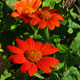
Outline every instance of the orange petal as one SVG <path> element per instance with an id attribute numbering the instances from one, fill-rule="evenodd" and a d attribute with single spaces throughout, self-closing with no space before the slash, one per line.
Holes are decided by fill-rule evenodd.
<path id="1" fill-rule="evenodd" d="M 27 5 L 30 7 L 32 7 L 34 4 L 36 0 L 27 0 Z"/>
<path id="2" fill-rule="evenodd" d="M 49 55 L 55 53 L 59 51 L 59 49 L 55 47 L 51 47 L 53 48 L 50 48 L 43 52 L 42 55 Z"/>
<path id="3" fill-rule="evenodd" d="M 23 64 L 22 65 L 20 69 L 21 73 L 26 73 L 27 69 L 28 71 L 29 66 L 29 62 L 27 62 Z"/>
<path id="4" fill-rule="evenodd" d="M 7 49 L 11 52 L 17 54 L 23 54 L 25 52 L 19 48 L 18 48 L 14 46 L 7 46 Z"/>
<path id="5" fill-rule="evenodd" d="M 19 48 L 24 50 L 25 51 L 29 49 L 29 48 L 26 42 L 22 40 L 18 39 L 16 39 L 17 44 Z"/>
<path id="6" fill-rule="evenodd" d="M 27 3 L 23 1 L 16 1 L 16 5 L 14 5 L 14 7 L 21 15 L 23 12 L 23 10 L 25 10 L 27 6 Z"/>
<path id="7" fill-rule="evenodd" d="M 60 22 L 58 20 L 54 19 L 55 20 L 52 20 L 54 24 L 58 27 L 60 27 Z"/>
<path id="8" fill-rule="evenodd" d="M 13 55 L 9 57 L 9 62 L 13 62 L 13 58 L 17 57 L 19 55 Z"/>
<path id="9" fill-rule="evenodd" d="M 41 60 L 38 62 L 37 63 L 37 67 L 38 65 L 39 69 L 45 73 L 50 73 L 51 71 L 51 70 L 47 63 Z"/>
<path id="10" fill-rule="evenodd" d="M 14 12 L 10 15 L 13 17 L 20 17 L 20 14 L 18 12 Z"/>
<path id="11" fill-rule="evenodd" d="M 59 20 L 64 21 L 63 17 L 59 14 L 58 13 L 54 13 L 53 15 L 54 19 L 58 19 Z"/>
<path id="12" fill-rule="evenodd" d="M 47 25 L 46 21 L 44 20 L 43 20 L 39 22 L 39 25 L 40 29 L 44 29 Z"/>
<path id="13" fill-rule="evenodd" d="M 56 68 L 57 67 L 56 63 L 59 64 L 59 60 L 55 58 L 51 57 L 42 57 L 42 59 L 41 60 L 47 63 L 49 67 L 50 65 L 52 68 Z"/>
<path id="14" fill-rule="evenodd" d="M 42 1 L 40 0 L 36 0 L 34 4 L 33 5 L 33 9 L 35 10 L 39 8 L 41 4 Z"/>
<path id="15" fill-rule="evenodd" d="M 53 13 L 58 10 L 56 9 L 50 9 L 49 12 L 51 13 Z"/>
<path id="16" fill-rule="evenodd" d="M 16 64 L 21 64 L 27 62 L 27 59 L 23 56 L 19 55 L 14 58 L 13 59 L 13 63 Z"/>
<path id="17" fill-rule="evenodd" d="M 36 72 L 37 74 L 37 67 L 35 63 L 29 63 L 32 65 L 29 65 L 28 72 L 29 76 L 33 76 Z"/>
<path id="18" fill-rule="evenodd" d="M 28 43 L 29 49 L 35 49 L 35 43 L 33 39 L 32 38 L 29 38 L 27 39 L 26 40 L 27 45 Z"/>
<path id="19" fill-rule="evenodd" d="M 47 43 L 45 45 L 44 43 L 41 47 L 40 52 L 43 53 L 49 49 L 50 49 L 52 45 Z"/>
<path id="20" fill-rule="evenodd" d="M 30 21 L 30 25 L 33 26 L 37 25 L 39 23 L 40 19 L 36 17 L 35 17 Z"/>
<path id="21" fill-rule="evenodd" d="M 36 43 L 35 41 L 35 47 L 37 50 L 41 50 L 40 49 L 42 45 L 42 43 L 37 41 Z"/>
<path id="22" fill-rule="evenodd" d="M 50 30 L 54 30 L 55 28 L 55 23 L 54 25 L 52 21 L 47 21 L 48 26 Z"/>

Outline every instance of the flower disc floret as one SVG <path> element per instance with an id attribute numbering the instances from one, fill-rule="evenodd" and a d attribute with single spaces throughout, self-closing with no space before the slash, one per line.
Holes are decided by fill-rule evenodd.
<path id="1" fill-rule="evenodd" d="M 27 59 L 32 62 L 37 62 L 42 58 L 42 54 L 37 50 L 28 50 L 30 51 L 26 51 L 24 54 L 24 55 L 26 58 Z"/>
<path id="2" fill-rule="evenodd" d="M 48 10 L 41 10 L 43 11 L 39 14 L 39 18 L 43 20 L 49 20 L 51 17 L 52 16 Z"/>

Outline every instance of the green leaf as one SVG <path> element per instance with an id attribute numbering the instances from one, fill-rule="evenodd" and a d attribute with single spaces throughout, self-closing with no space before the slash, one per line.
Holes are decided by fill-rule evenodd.
<path id="1" fill-rule="evenodd" d="M 61 41 L 60 37 L 57 35 L 53 35 L 52 38 L 53 41 L 57 43 Z"/>
<path id="2" fill-rule="evenodd" d="M 68 33 L 71 34 L 73 33 L 73 30 L 70 26 L 68 29 Z"/>
<path id="3" fill-rule="evenodd" d="M 41 79 L 44 79 L 44 77 L 38 73 L 37 73 L 33 75 Z"/>
<path id="4" fill-rule="evenodd" d="M 70 75 L 75 74 L 77 76 L 78 80 L 80 80 L 80 74 L 76 67 L 73 67 L 73 66 L 69 69 L 69 73 Z"/>
<path id="5" fill-rule="evenodd" d="M 0 80 L 5 80 L 10 77 L 11 77 L 11 73 L 9 73 L 7 69 L 6 69 L 2 75 L 1 74 Z"/>
<path id="6" fill-rule="evenodd" d="M 17 0 L 5 0 L 6 3 L 8 7 L 12 8 L 13 7 Z"/>
<path id="7" fill-rule="evenodd" d="M 50 6 L 50 8 L 54 8 L 55 4 L 56 3 L 52 0 L 44 0 L 42 4 L 42 7 L 46 6 Z"/>
<path id="8" fill-rule="evenodd" d="M 73 53 L 79 55 L 80 55 L 80 33 L 79 31 L 76 37 L 75 37 L 70 46 L 70 48 L 71 48 Z"/>
<path id="9" fill-rule="evenodd" d="M 74 66 L 70 67 L 68 71 L 64 73 L 66 73 L 68 74 L 65 74 L 63 78 L 61 79 L 64 80 L 80 80 L 80 74 L 76 67 L 72 67 Z M 74 75 L 75 75 L 75 76 L 74 77 Z M 77 78 L 76 79 L 76 77 L 77 77 Z"/>
<path id="10" fill-rule="evenodd" d="M 62 1 L 60 0 L 52 0 L 56 3 L 60 3 Z"/>
<path id="11" fill-rule="evenodd" d="M 80 25 L 74 22 L 70 19 L 68 20 L 69 24 L 68 27 L 75 29 L 80 28 Z"/>
<path id="12" fill-rule="evenodd" d="M 74 10 L 73 7 L 70 11 L 70 13 L 75 20 L 79 15 L 76 13 L 72 11 Z"/>
<path id="13" fill-rule="evenodd" d="M 11 25 L 11 30 L 12 30 L 16 29 L 16 25 Z"/>
<path id="14" fill-rule="evenodd" d="M 59 69 L 63 68 L 65 63 L 66 62 L 61 62 L 63 63 L 60 63 L 58 67 L 59 67 Z"/>
<path id="15" fill-rule="evenodd" d="M 0 80 L 5 80 L 5 77 L 2 73 L 1 76 Z"/>
<path id="16" fill-rule="evenodd" d="M 64 77 L 63 76 L 62 80 L 77 80 L 75 78 L 69 75 L 68 75 Z"/>
<path id="17" fill-rule="evenodd" d="M 69 47 L 65 45 L 61 44 L 58 44 L 57 46 L 60 50 L 61 53 L 67 53 L 69 49 Z"/>

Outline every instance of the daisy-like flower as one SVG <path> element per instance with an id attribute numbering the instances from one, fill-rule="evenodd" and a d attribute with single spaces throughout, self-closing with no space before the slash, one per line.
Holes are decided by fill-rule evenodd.
<path id="1" fill-rule="evenodd" d="M 17 17 L 23 19 L 24 22 L 27 23 L 30 21 L 30 17 L 29 19 L 28 14 L 30 14 L 34 12 L 35 12 L 36 8 L 37 10 L 41 4 L 41 0 L 23 0 L 19 1 L 16 1 L 16 5 L 15 3 L 14 7 L 17 11 L 12 13 L 11 16 L 13 17 Z"/>
<path id="2" fill-rule="evenodd" d="M 62 16 L 59 14 L 54 12 L 58 10 L 56 9 L 49 9 L 49 7 L 43 7 L 42 10 L 39 10 L 35 12 L 34 13 L 29 15 L 32 19 L 33 18 L 30 22 L 30 25 L 33 26 L 37 24 L 39 25 L 40 29 L 44 29 L 47 25 L 48 26 L 50 30 L 54 30 L 55 26 L 60 27 L 60 23 L 59 20 L 63 21 L 64 20 Z"/>
<path id="3" fill-rule="evenodd" d="M 59 49 L 55 47 L 52 47 L 52 45 L 47 43 L 45 44 L 41 44 L 43 43 L 35 41 L 31 38 L 26 39 L 25 41 L 18 39 L 16 39 L 16 40 L 18 47 L 13 46 L 9 46 L 9 44 L 7 47 L 10 52 L 14 53 L 16 54 L 9 57 L 9 61 L 14 63 L 15 64 L 22 64 L 20 70 L 22 73 L 26 73 L 27 70 L 29 72 L 27 73 L 31 76 L 33 76 L 36 72 L 37 74 L 37 68 L 38 68 L 45 73 L 50 73 L 51 71 L 50 67 L 55 68 L 56 68 L 57 65 L 55 64 L 59 64 L 59 63 L 58 59 L 57 59 L 53 57 L 48 57 L 44 55 L 48 55 L 56 53 L 58 50 L 59 52 Z"/>

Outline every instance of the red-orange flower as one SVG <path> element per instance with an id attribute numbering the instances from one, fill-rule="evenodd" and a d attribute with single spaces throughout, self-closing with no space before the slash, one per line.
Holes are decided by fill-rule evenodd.
<path id="1" fill-rule="evenodd" d="M 33 18 L 30 22 L 31 26 L 33 26 L 37 24 L 39 25 L 40 29 L 44 29 L 48 24 L 49 29 L 52 30 L 56 27 L 54 26 L 60 27 L 60 23 L 59 20 L 63 21 L 64 20 L 62 16 L 60 14 L 56 13 L 53 13 L 58 10 L 56 9 L 51 9 L 50 11 L 49 7 L 43 7 L 42 10 L 39 10 L 35 12 L 34 13 L 29 15 L 32 19 Z"/>
<path id="2" fill-rule="evenodd" d="M 20 1 L 16 1 L 16 5 L 14 5 L 14 7 L 17 11 L 18 12 L 14 12 L 10 15 L 13 17 L 18 17 L 22 19 L 24 19 L 22 20 L 26 23 L 30 21 L 30 17 L 29 19 L 28 14 L 34 13 L 33 12 L 37 9 L 38 9 L 41 4 L 41 0 L 22 0 Z"/>
<path id="3" fill-rule="evenodd" d="M 16 54 L 9 57 L 9 61 L 14 63 L 15 64 L 22 64 L 21 68 L 20 69 L 22 73 L 26 73 L 27 70 L 29 72 L 27 73 L 31 76 L 33 76 L 36 72 L 37 74 L 37 68 L 38 68 L 44 72 L 45 73 L 50 73 L 51 71 L 50 67 L 55 68 L 56 68 L 57 64 L 56 66 L 56 62 L 58 65 L 59 63 L 58 59 L 57 59 L 53 57 L 45 57 L 45 55 L 48 55 L 56 53 L 58 50 L 59 52 L 59 49 L 55 47 L 52 47 L 52 45 L 47 43 L 45 44 L 41 44 L 43 43 L 35 41 L 31 38 L 26 39 L 25 41 L 18 39 L 16 39 L 16 40 L 18 47 L 13 46 L 9 46 L 9 44 L 7 47 L 10 52 L 14 53 Z"/>

